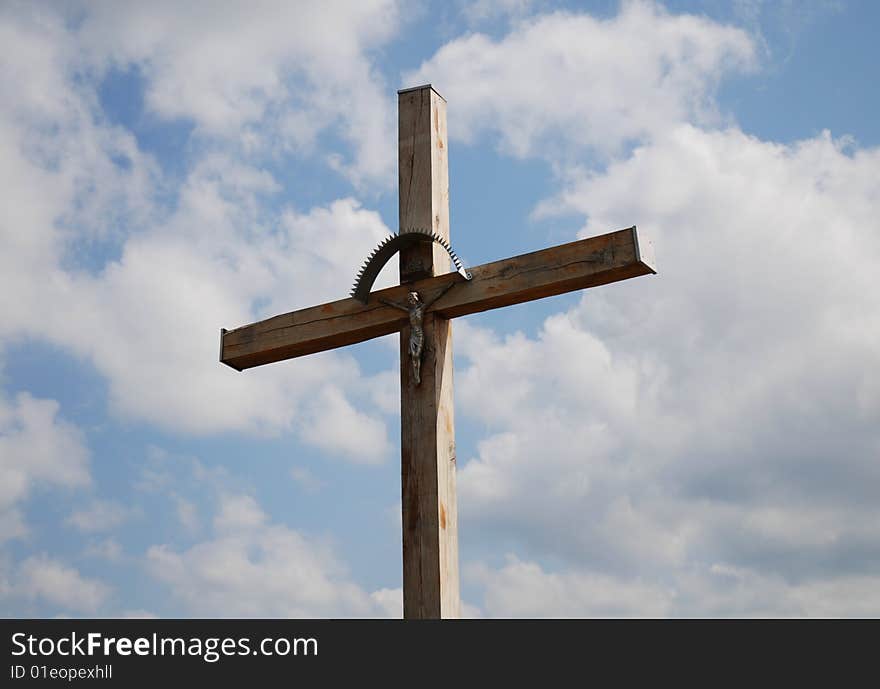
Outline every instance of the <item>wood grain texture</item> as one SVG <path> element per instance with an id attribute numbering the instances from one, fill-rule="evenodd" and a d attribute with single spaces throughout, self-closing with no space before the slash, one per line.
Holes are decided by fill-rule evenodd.
<path id="1" fill-rule="evenodd" d="M 656 273 L 649 244 L 641 243 L 634 227 L 470 268 L 474 279 L 466 281 L 456 273 L 448 273 L 372 293 L 367 306 L 350 298 L 291 312 L 222 333 L 220 361 L 238 370 L 341 347 L 399 331 L 407 321 L 406 313 L 380 303 L 379 298 L 403 302 L 408 291 L 415 290 L 426 300 L 453 280 L 458 283 L 434 305 L 433 310 L 447 319 L 644 275 Z"/>
<path id="2" fill-rule="evenodd" d="M 424 319 L 425 347 L 421 369 L 421 383 L 415 386 L 408 350 L 408 328 L 401 335 L 401 466 L 404 617 L 408 619 L 458 618 L 460 610 L 457 533 L 457 508 L 455 486 L 456 461 L 454 429 L 452 339 L 451 321 L 429 313 Z"/>
<path id="3" fill-rule="evenodd" d="M 415 229 L 432 231 L 449 240 L 449 192 L 446 129 L 446 102 L 435 90 L 428 86 L 400 92 L 398 100 L 399 232 L 405 232 Z M 427 244 L 410 248 L 400 254 L 400 282 L 409 282 L 449 271 L 449 257 L 440 246 Z"/>
<path id="4" fill-rule="evenodd" d="M 406 325 L 400 333 L 402 534 L 404 618 L 409 619 L 457 618 L 460 608 L 458 557 L 453 396 L 452 323 L 440 316 L 427 314 L 423 320 L 424 342 L 420 383 L 416 386 L 409 349 L 410 326 Z M 416 228 L 428 229 L 449 240 L 448 177 L 445 101 L 430 87 L 399 93 L 399 217 L 401 231 Z M 400 256 L 400 281 L 404 288 L 415 289 L 416 281 L 449 272 L 449 256 L 438 244 L 421 244 L 402 250 Z"/>

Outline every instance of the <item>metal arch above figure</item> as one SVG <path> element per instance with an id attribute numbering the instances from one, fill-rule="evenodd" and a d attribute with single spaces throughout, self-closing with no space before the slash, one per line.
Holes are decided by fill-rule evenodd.
<path id="1" fill-rule="evenodd" d="M 472 273 L 465 268 L 460 259 L 447 240 L 437 233 L 422 229 L 410 229 L 387 237 L 375 248 L 361 268 L 351 291 L 351 296 L 364 304 L 368 303 L 371 289 L 382 268 L 394 254 L 409 246 L 421 242 L 434 242 L 442 246 L 449 256 L 457 272 L 467 280 L 472 280 Z"/>

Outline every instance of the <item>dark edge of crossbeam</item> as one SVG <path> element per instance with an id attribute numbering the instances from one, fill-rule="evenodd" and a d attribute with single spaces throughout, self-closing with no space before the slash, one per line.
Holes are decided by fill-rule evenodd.
<path id="1" fill-rule="evenodd" d="M 225 336 L 228 331 L 226 328 L 220 328 L 220 344 L 219 359 L 220 363 L 222 363 L 239 372 L 243 371 L 245 369 L 237 367 L 223 359 L 224 341 Z"/>

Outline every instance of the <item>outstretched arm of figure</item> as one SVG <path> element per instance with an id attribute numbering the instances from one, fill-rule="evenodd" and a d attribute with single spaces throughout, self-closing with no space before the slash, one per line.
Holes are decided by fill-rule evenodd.
<path id="1" fill-rule="evenodd" d="M 441 290 L 437 295 L 425 303 L 425 311 L 434 303 L 438 300 L 450 290 L 457 283 L 453 282 L 448 285 Z"/>
<path id="2" fill-rule="evenodd" d="M 409 309 L 405 306 L 396 302 L 395 302 L 381 298 L 378 298 L 380 302 L 386 305 L 399 309 L 408 313 Z"/>

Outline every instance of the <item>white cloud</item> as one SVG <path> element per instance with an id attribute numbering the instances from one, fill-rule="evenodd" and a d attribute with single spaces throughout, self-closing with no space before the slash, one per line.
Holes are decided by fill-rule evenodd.
<path id="1" fill-rule="evenodd" d="M 462 13 L 469 24 L 478 24 L 504 18 L 520 18 L 529 12 L 535 4 L 533 0 L 471 0 L 460 3 Z"/>
<path id="2" fill-rule="evenodd" d="M 390 232 L 378 213 L 364 209 L 356 199 L 350 197 L 337 200 L 325 207 L 314 207 L 304 214 L 288 208 L 281 221 L 284 232 L 275 244 L 265 250 L 266 260 L 270 260 L 276 285 L 266 312 L 274 314 L 295 304 L 297 308 L 346 297 L 365 258 Z M 374 289 L 396 284 L 396 260 L 392 260 L 377 278 Z"/>
<path id="3" fill-rule="evenodd" d="M 12 591 L 17 595 L 32 599 L 39 599 L 68 610 L 86 613 L 95 613 L 110 595 L 111 589 L 101 581 L 84 577 L 75 569 L 43 554 L 25 559 L 17 568 L 17 582 Z"/>
<path id="4" fill-rule="evenodd" d="M 470 142 L 486 134 L 498 135 L 503 149 L 516 156 L 543 156 L 559 164 L 590 149 L 613 155 L 629 141 L 640 140 L 664 131 L 671 125 L 691 117 L 710 120 L 717 116 L 711 97 L 714 86 L 725 71 L 750 69 L 754 63 L 754 46 L 747 33 L 698 16 L 668 14 L 660 5 L 648 2 L 626 2 L 617 16 L 598 20 L 589 15 L 560 12 L 524 20 L 499 41 L 477 32 L 449 42 L 403 80 L 407 83 L 433 83 L 454 106 L 454 117 L 450 116 L 450 135 Z"/>
<path id="5" fill-rule="evenodd" d="M 179 496 L 175 496 L 174 501 L 176 509 L 176 514 L 180 524 L 186 532 L 192 534 L 198 532 L 200 526 L 200 522 L 197 508 L 194 503 Z"/>
<path id="6" fill-rule="evenodd" d="M 306 491 L 310 493 L 315 493 L 319 491 L 326 485 L 325 482 L 315 476 L 308 468 L 300 466 L 293 466 L 290 471 L 290 475 L 293 480 Z"/>
<path id="7" fill-rule="evenodd" d="M 229 495 L 222 497 L 215 523 L 215 536 L 182 552 L 176 552 L 166 545 L 152 546 L 147 553 L 147 562 L 154 576 L 170 586 L 173 594 L 192 614 L 200 616 L 285 617 L 331 617 L 352 616 L 365 617 L 384 616 L 396 611 L 393 593 L 383 589 L 370 595 L 350 580 L 346 569 L 329 546 L 286 526 L 272 523 L 256 502 L 248 496 Z"/>
<path id="8" fill-rule="evenodd" d="M 166 495 L 175 502 L 184 499 L 180 493 L 200 484 L 205 484 L 214 489 L 219 490 L 235 481 L 223 466 L 206 466 L 197 457 L 172 453 L 161 447 L 149 444 L 145 449 L 144 458 L 139 467 L 139 475 L 134 484 L 135 488 L 146 493 L 158 493 Z"/>
<path id="9" fill-rule="evenodd" d="M 0 206 L 0 236 L 5 250 L 0 255 L 0 310 L 5 315 L 0 326 L 0 337 L 37 334 L 47 325 L 41 320 L 47 308 L 59 302 L 64 309 L 70 288 L 69 281 L 55 269 L 61 261 L 75 265 L 82 259 L 82 248 L 93 242 L 115 242 L 122 236 L 121 226 L 132 230 L 142 226 L 152 214 L 149 199 L 155 178 L 155 165 L 139 152 L 132 136 L 121 129 L 94 124 L 97 117 L 93 94 L 72 79 L 71 44 L 58 18 L 42 14 L 39 7 L 29 6 L 18 17 L 0 9 L 0 36 L 10 51 L 0 67 L 0 89 L 13 96 L 4 99 L 0 112 L 0 180 L 4 201 Z M 125 159 L 125 167 L 113 161 Z"/>
<path id="10" fill-rule="evenodd" d="M 380 589 L 370 594 L 370 597 L 374 603 L 383 612 L 382 616 L 390 618 L 399 619 L 403 617 L 403 592 L 400 587 L 395 589 Z"/>
<path id="11" fill-rule="evenodd" d="M 228 495 L 221 500 L 220 508 L 214 519 L 214 529 L 218 532 L 235 532 L 243 530 L 260 528 L 267 520 L 267 516 L 251 496 L 243 495 Z"/>
<path id="12" fill-rule="evenodd" d="M 360 259 L 387 231 L 376 213 L 361 210 L 354 200 L 345 199 L 307 214 L 288 213 L 284 222 L 289 231 L 272 232 L 252 212 L 255 195 L 273 191 L 273 181 L 265 174 L 248 167 L 210 159 L 195 169 L 182 193 L 179 210 L 166 224 L 127 240 L 120 258 L 97 275 L 65 272 L 52 254 L 6 255 L 17 268 L 5 274 L 6 294 L 17 293 L 16 304 L 4 328 L 12 334 L 26 333 L 47 339 L 90 359 L 109 380 L 112 408 L 120 414 L 195 433 L 232 429 L 276 432 L 290 427 L 298 402 L 318 378 L 348 384 L 358 377 L 352 358 L 336 354 L 312 357 L 306 366 L 291 364 L 282 369 L 236 374 L 216 363 L 220 327 L 248 323 L 257 317 L 251 306 L 261 301 L 280 311 L 344 296 Z M 55 242 L 51 217 L 42 217 L 32 228 Z M 11 237 L 18 229 L 5 225 Z M 21 163 L 26 172 L 35 166 Z"/>
<path id="13" fill-rule="evenodd" d="M 66 518 L 65 523 L 83 532 L 96 532 L 113 530 L 133 516 L 133 510 L 117 501 L 109 500 L 93 500 L 88 506 L 73 512 Z"/>
<path id="14" fill-rule="evenodd" d="M 645 581 L 624 581 L 603 575 L 569 572 L 558 574 L 545 572 L 537 563 L 521 561 L 510 555 L 506 565 L 496 570 L 483 565 L 471 566 L 466 574 L 468 578 L 483 585 L 486 591 L 485 610 L 493 617 L 516 617 L 523 618 L 546 617 L 560 618 L 573 617 L 662 617 L 669 612 L 672 595 L 662 587 Z"/>
<path id="15" fill-rule="evenodd" d="M 582 235 L 592 235 L 636 222 L 657 237 L 659 275 L 588 291 L 577 308 L 548 318 L 536 338 L 513 334 L 502 341 L 477 327 L 459 328 L 458 353 L 471 363 L 456 374 L 465 411 L 488 423 L 491 433 L 459 473 L 460 507 L 471 523 L 482 523 L 517 539 L 528 556 L 563 558 L 562 576 L 614 576 L 624 583 L 651 570 L 652 585 L 680 581 L 669 614 L 852 614 L 859 606 L 848 597 L 867 585 L 880 559 L 875 494 L 880 477 L 877 467 L 880 388 L 866 372 L 880 369 L 880 307 L 874 268 L 880 258 L 876 226 L 880 150 L 849 150 L 826 134 L 789 146 L 763 142 L 734 129 L 713 132 L 682 125 L 599 174 L 585 176 L 544 208 L 589 214 Z M 716 562 L 749 573 L 735 595 L 720 596 L 706 573 Z M 819 605 L 818 591 L 835 592 L 832 604 Z"/>
<path id="16" fill-rule="evenodd" d="M 147 59 L 157 39 L 173 58 L 169 41 L 189 55 L 188 30 L 174 35 L 175 22 L 196 21 L 185 13 L 173 22 L 171 5 L 122 13 L 111 4 L 88 7 L 83 16 L 69 26 L 45 7 L 26 8 L 16 14 L 0 12 L 0 31 L 23 50 L 11 52 L 0 71 L 0 80 L 14 96 L 0 110 L 0 179 L 13 202 L 2 204 L 0 231 L 6 249 L 0 257 L 1 343 L 28 337 L 49 341 L 92 363 L 106 379 L 113 413 L 183 432 L 208 433 L 220 430 L 270 434 L 291 430 L 304 397 L 321 381 L 330 380 L 341 391 L 357 384 L 360 373 L 351 355 L 332 353 L 239 375 L 217 363 L 219 328 L 239 326 L 261 317 L 345 296 L 361 259 L 388 231 L 379 216 L 348 197 L 305 211 L 288 208 L 266 211 L 279 186 L 266 170 L 217 151 L 197 156 L 177 193 L 173 208 L 156 202 L 164 181 L 150 158 L 140 153 L 131 134 L 107 125 L 97 106 L 94 83 L 74 72 L 83 66 L 82 41 L 92 36 L 93 61 L 106 54 L 119 61 Z M 204 38 L 212 47 L 203 56 L 207 61 L 240 10 L 230 6 L 207 14 L 223 27 L 217 36 Z M 356 409 L 352 399 L 342 405 L 380 440 L 384 434 L 380 421 Z M 104 265 L 85 270 L 79 263 L 97 247 L 112 249 Z M 244 90 L 251 72 L 247 71 L 231 88 Z M 363 12 L 392 12 L 394 7 L 377 4 Z M 95 27 L 119 28 L 98 40 Z M 358 3 L 344 19 L 364 18 Z M 325 22 L 324 10 L 313 9 L 314 21 Z M 375 31 L 351 23 L 352 29 L 372 36 Z M 282 26 L 262 16 L 262 25 Z M 164 68 L 156 65 L 158 84 Z M 286 26 L 284 44 L 292 41 Z M 357 99 L 370 90 L 359 88 Z"/>
<path id="17" fill-rule="evenodd" d="M 100 541 L 90 543 L 85 550 L 85 555 L 104 560 L 111 563 L 121 563 L 125 558 L 125 554 L 122 545 L 116 540 L 112 538 L 107 538 Z"/>
<path id="18" fill-rule="evenodd" d="M 91 481 L 88 465 L 89 453 L 81 433 L 77 427 L 58 418 L 59 405 L 55 400 L 37 399 L 26 393 L 21 393 L 11 402 L 0 398 L 0 502 L 0 540 L 21 536 L 26 530 L 17 506 L 29 496 L 35 484 L 68 488 L 86 487 Z"/>
<path id="19" fill-rule="evenodd" d="M 141 609 L 137 609 L 133 610 L 124 610 L 120 616 L 123 619 L 158 619 L 158 615 L 149 611 Z"/>
<path id="20" fill-rule="evenodd" d="M 463 600 L 461 601 L 460 616 L 463 619 L 478 619 L 484 617 L 482 610 L 477 606 Z"/>
<path id="21" fill-rule="evenodd" d="M 370 399 L 375 408 L 388 415 L 397 415 L 400 411 L 400 375 L 399 370 L 396 366 L 393 370 L 382 372 L 370 377 L 366 382 Z M 398 348 L 399 335 L 394 334 L 387 337 L 387 343 L 393 350 L 396 359 Z"/>
<path id="22" fill-rule="evenodd" d="M 346 455 L 353 461 L 368 463 L 380 462 L 385 459 L 390 449 L 384 423 L 354 409 L 336 387 L 327 385 L 323 387 L 305 406 L 301 421 L 302 426 L 301 435 L 305 441 L 328 452 Z"/>
<path id="23" fill-rule="evenodd" d="M 879 578 L 875 576 L 831 576 L 820 581 L 792 583 L 773 573 L 718 564 L 707 567 L 690 567 L 671 580 L 657 580 L 645 575 L 632 578 L 613 577 L 578 567 L 569 568 L 561 572 L 548 572 L 537 563 L 508 556 L 506 564 L 496 569 L 482 564 L 470 565 L 465 573 L 467 579 L 482 586 L 485 592 L 485 610 L 491 617 L 605 617 L 618 618 L 697 617 L 702 618 L 725 617 L 795 618 L 814 617 L 873 617 L 880 609 Z"/>
<path id="24" fill-rule="evenodd" d="M 266 176 L 228 161 L 222 173 L 212 164 L 195 170 L 182 194 L 180 210 L 166 225 L 127 242 L 120 260 L 107 266 L 102 275 L 67 281 L 68 295 L 56 303 L 67 306 L 45 333 L 89 357 L 110 382 L 111 403 L 118 413 L 168 427 L 201 433 L 234 429 L 255 432 L 276 432 L 290 428 L 300 401 L 321 380 L 330 380 L 341 386 L 357 381 L 358 369 L 349 355 L 332 353 L 239 374 L 218 364 L 219 326 L 234 327 L 270 315 L 345 296 L 358 262 L 354 253 L 364 254 L 387 232 L 375 213 L 362 210 L 349 198 L 302 216 L 288 215 L 284 222 L 292 229 L 275 232 L 266 225 L 275 221 L 247 211 L 269 182 Z M 348 252 L 335 251 L 342 243 L 348 246 Z"/>
<path id="25" fill-rule="evenodd" d="M 378 181 L 384 185 L 393 181 L 393 116 L 381 77 L 371 62 L 370 54 L 396 33 L 400 20 L 395 0 L 336 0 L 329 2 L 269 2 L 257 8 L 234 2 L 193 3 L 184 8 L 175 2 L 155 2 L 131 7 L 112 2 L 86 4 L 75 38 L 94 64 L 122 68 L 137 67 L 146 81 L 145 105 L 154 113 L 166 119 L 187 118 L 195 122 L 199 132 L 237 144 L 242 152 L 258 150 L 263 156 L 277 151 L 312 152 L 320 131 L 337 131 L 353 150 L 350 159 L 337 164 L 355 180 Z"/>
<path id="26" fill-rule="evenodd" d="M 13 539 L 22 537 L 26 535 L 28 529 L 23 516 L 19 510 L 15 509 L 5 509 L 0 512 L 0 543 Z"/>

